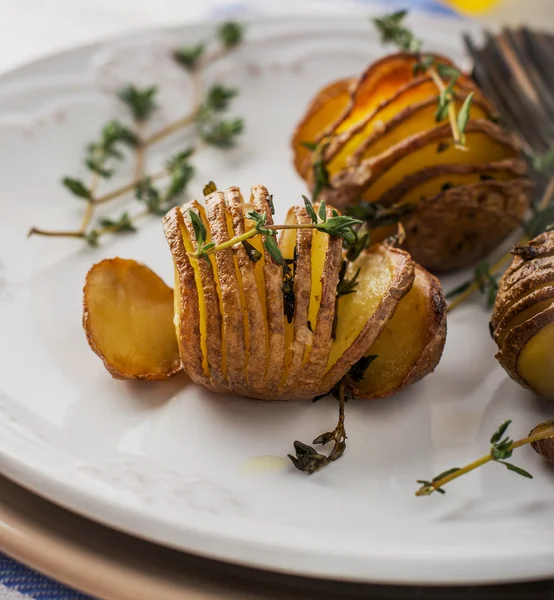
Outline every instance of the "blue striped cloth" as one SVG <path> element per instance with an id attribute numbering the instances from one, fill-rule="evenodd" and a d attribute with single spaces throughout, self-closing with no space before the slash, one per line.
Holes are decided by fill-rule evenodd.
<path id="1" fill-rule="evenodd" d="M 0 600 L 91 600 L 89 597 L 56 582 L 49 578 L 30 569 L 18 562 L 0 553 Z M 414 7 L 435 13 L 452 14 L 452 11 L 432 0 L 386 0 L 386 4 L 391 10 Z M 232 2 L 226 1 L 222 2 L 220 9 L 216 11 L 216 16 L 231 15 L 235 16 L 241 13 L 248 5 L 241 2 Z M 373 0 L 358 0 L 362 2 L 370 2 Z"/>

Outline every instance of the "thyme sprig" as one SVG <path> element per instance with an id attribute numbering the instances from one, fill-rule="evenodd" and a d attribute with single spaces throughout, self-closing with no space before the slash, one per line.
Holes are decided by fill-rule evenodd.
<path id="1" fill-rule="evenodd" d="M 409 11 L 400 10 L 379 18 L 374 18 L 373 22 L 380 34 L 382 43 L 394 43 L 401 50 L 417 56 L 418 62 L 413 66 L 414 74 L 421 72 L 427 73 L 431 78 L 439 90 L 439 95 L 435 117 L 438 123 L 448 117 L 455 147 L 462 150 L 467 150 L 465 135 L 465 130 L 468 120 L 473 97 L 473 93 L 468 94 L 459 112 L 456 112 L 453 90 L 456 82 L 462 72 L 450 66 L 437 63 L 432 55 L 421 53 L 422 41 L 416 37 L 412 31 L 406 27 L 404 21 Z M 449 82 L 445 86 L 444 79 L 449 78 Z"/>
<path id="2" fill-rule="evenodd" d="M 345 412 L 345 403 L 352 397 L 351 388 L 342 380 L 330 393 L 337 398 L 339 407 L 339 415 L 337 424 L 334 430 L 318 435 L 311 444 L 323 446 L 334 441 L 330 454 L 326 455 L 319 452 L 312 446 L 303 443 L 299 441 L 294 442 L 295 455 L 288 454 L 288 457 L 297 469 L 307 474 L 312 474 L 335 461 L 343 455 L 346 449 Z"/>
<path id="3" fill-rule="evenodd" d="M 77 229 L 68 231 L 53 231 L 32 227 L 29 234 L 57 237 L 71 237 L 84 239 L 91 245 L 96 245 L 103 234 L 135 231 L 135 222 L 145 216 L 163 214 L 174 205 L 194 175 L 194 168 L 189 159 L 193 151 L 186 150 L 171 157 L 161 171 L 145 174 L 145 152 L 151 146 L 188 126 L 195 126 L 198 142 L 224 149 L 233 147 L 244 126 L 242 119 L 226 119 L 221 116 L 236 95 L 238 90 L 215 83 L 205 91 L 201 75 L 202 70 L 238 46 L 244 38 L 244 29 L 241 24 L 233 22 L 221 23 L 216 32 L 217 47 L 209 53 L 209 40 L 188 48 L 180 48 L 173 53 L 174 59 L 191 73 L 195 89 L 193 107 L 187 114 L 148 135 L 145 130 L 147 122 L 157 108 L 156 98 L 158 91 L 156 86 L 139 87 L 127 85 L 116 94 L 126 106 L 133 121 L 132 127 L 120 120 L 112 120 L 103 127 L 97 140 L 87 144 L 84 165 L 91 175 L 90 183 L 86 184 L 82 179 L 67 176 L 62 179 L 63 186 L 76 197 L 87 202 L 81 226 Z M 147 205 L 144 210 L 134 215 L 126 211 L 116 219 L 100 219 L 96 227 L 90 227 L 97 206 L 135 191 L 135 198 Z M 133 180 L 100 196 L 96 191 L 100 180 L 107 180 L 113 176 L 117 165 L 125 158 L 125 151 L 134 153 L 135 165 Z M 158 186 L 164 180 L 164 187 Z"/>
<path id="4" fill-rule="evenodd" d="M 535 434 L 530 435 L 519 440 L 514 441 L 505 434 L 512 420 L 507 420 L 494 432 L 490 439 L 490 449 L 486 455 L 460 468 L 455 467 L 441 473 L 429 481 L 425 480 L 417 480 L 422 485 L 416 492 L 416 496 L 425 496 L 436 492 L 445 494 L 444 486 L 451 481 L 492 461 L 502 464 L 509 470 L 526 478 L 532 479 L 532 475 L 525 470 L 507 461 L 512 455 L 514 450 L 524 445 L 554 436 L 554 425 L 550 426 Z"/>
<path id="5" fill-rule="evenodd" d="M 335 237 L 342 238 L 347 244 L 352 243 L 357 239 L 353 229 L 362 222 L 349 216 L 340 215 L 334 210 L 331 217 L 327 216 L 325 203 L 321 202 L 317 214 L 312 203 L 307 197 L 303 196 L 305 205 L 312 222 L 303 224 L 273 225 L 267 225 L 267 216 L 254 210 L 247 211 L 246 218 L 253 222 L 253 227 L 243 234 L 231 238 L 227 241 L 217 245 L 203 243 L 197 238 L 198 250 L 190 255 L 197 259 L 232 247 L 258 235 L 264 236 L 263 246 L 278 265 L 285 265 L 285 261 L 276 241 L 277 231 L 288 229 L 314 229 Z"/>

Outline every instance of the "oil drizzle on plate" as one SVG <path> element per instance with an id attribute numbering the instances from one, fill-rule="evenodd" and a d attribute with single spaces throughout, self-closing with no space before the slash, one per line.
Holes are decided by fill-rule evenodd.
<path id="1" fill-rule="evenodd" d="M 287 457 L 272 455 L 263 455 L 259 456 L 256 456 L 246 459 L 242 467 L 242 471 L 246 473 L 263 473 L 275 471 L 280 471 L 284 470 L 289 466 L 290 462 Z"/>

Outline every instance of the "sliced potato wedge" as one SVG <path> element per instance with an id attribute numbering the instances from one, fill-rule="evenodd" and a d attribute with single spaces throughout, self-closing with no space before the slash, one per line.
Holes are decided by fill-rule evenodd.
<path id="1" fill-rule="evenodd" d="M 407 252 L 381 244 L 372 247 L 349 266 L 347 277 L 351 279 L 359 268 L 357 293 L 341 296 L 337 303 L 337 321 L 335 338 L 331 346 L 327 364 L 327 370 L 323 380 L 323 387 L 329 389 L 346 374 L 355 363 L 360 360 L 367 350 L 379 336 L 396 309 L 398 303 L 411 289 L 414 279 L 414 265 Z"/>
<path id="2" fill-rule="evenodd" d="M 393 316 L 387 323 L 380 335 L 364 356 L 376 356 L 365 372 L 363 379 L 359 382 L 352 382 L 355 397 L 368 399 L 385 398 L 402 390 L 421 379 L 434 370 L 441 357 L 446 337 L 446 319 L 445 302 L 439 281 L 420 266 L 416 264 L 414 286 L 399 303 Z"/>
<path id="3" fill-rule="evenodd" d="M 226 384 L 225 363 L 223 354 L 221 304 L 215 276 L 215 259 L 212 255 L 209 260 L 192 261 L 192 266 L 195 272 L 195 282 L 201 286 L 197 290 L 201 303 L 200 325 L 201 337 L 201 346 L 205 355 L 205 374 L 210 377 L 214 387 L 224 389 Z M 180 208 L 184 226 L 187 230 L 181 232 L 186 244 L 191 246 L 191 251 L 195 251 L 198 247 L 193 226 L 189 214 L 189 210 L 194 211 L 203 222 L 207 232 L 206 244 L 211 242 L 211 233 L 205 209 L 198 201 L 191 201 Z"/>
<path id="4" fill-rule="evenodd" d="M 88 272 L 83 292 L 83 324 L 89 344 L 94 352 L 102 359 L 107 370 L 117 379 L 128 379 L 165 380 L 182 370 L 173 320 L 174 311 L 173 292 L 154 272 L 144 265 L 132 260 L 114 258 L 104 260 L 94 265 Z"/>

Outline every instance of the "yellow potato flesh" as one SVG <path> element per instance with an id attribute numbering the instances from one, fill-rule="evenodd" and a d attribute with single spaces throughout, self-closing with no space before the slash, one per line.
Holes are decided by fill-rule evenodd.
<path id="1" fill-rule="evenodd" d="M 109 371 L 117 377 L 128 379 L 140 378 L 163 379 L 167 374 L 174 373 L 179 362 L 177 342 L 173 320 L 174 316 L 173 294 L 171 289 L 147 267 L 134 261 L 121 259 L 109 259 L 100 263 L 91 269 L 84 289 L 85 325 L 91 346 L 103 358 Z"/>
<path id="2" fill-rule="evenodd" d="M 389 169 L 382 174 L 364 193 L 362 197 L 365 201 L 372 202 L 378 201 L 380 196 L 404 177 L 431 165 L 446 164 L 485 164 L 514 156 L 515 152 L 512 148 L 494 141 L 482 132 L 467 133 L 467 151 L 456 149 L 449 138 L 433 142 L 412 152 L 408 152 Z M 450 142 L 448 148 L 444 151 L 437 154 L 437 148 L 440 141 Z"/>
<path id="3" fill-rule="evenodd" d="M 248 314 L 241 272 L 236 255 L 234 253 L 233 257 L 235 273 L 238 282 L 240 302 L 243 315 L 244 338 L 245 344 L 245 377 L 250 355 L 250 332 Z M 232 239 L 235 235 L 231 215 L 227 207 L 225 210 L 227 227 L 229 238 Z"/>
<path id="4" fill-rule="evenodd" d="M 410 189 L 395 202 L 397 204 L 407 204 L 414 205 L 424 198 L 431 198 L 443 191 L 448 187 L 454 187 L 482 182 L 481 173 L 470 173 L 468 174 L 447 174 L 435 177 Z M 496 172 L 491 176 L 498 181 L 507 181 L 514 177 L 513 173 L 505 170 L 500 172 Z"/>
<path id="5" fill-rule="evenodd" d="M 419 133 L 436 127 L 437 123 L 435 118 L 436 104 L 432 104 L 423 108 L 416 112 L 410 117 L 404 120 L 386 134 L 381 136 L 372 144 L 368 148 L 362 158 L 363 159 L 378 155 L 405 139 Z M 472 104 L 470 110 L 470 119 L 486 118 L 487 112 L 477 104 Z M 461 108 L 463 101 L 455 100 L 454 103 L 458 112 Z M 397 111 L 389 116 L 393 117 Z M 395 109 L 394 105 L 391 110 Z"/>
<path id="6" fill-rule="evenodd" d="M 207 333 L 206 308 L 204 294 L 197 260 L 191 259 L 191 264 L 193 268 L 198 297 L 200 336 L 200 342 L 202 354 L 202 362 L 204 375 L 209 376 L 209 367 L 208 363 L 206 339 Z M 194 253 L 195 249 L 186 226 L 182 222 L 180 226 L 182 238 L 185 248 L 188 253 Z"/>
<path id="7" fill-rule="evenodd" d="M 383 298 L 390 289 L 393 275 L 391 270 L 391 266 L 385 255 L 379 252 L 371 252 L 357 260 L 356 264 L 361 267 L 358 279 L 358 285 L 355 293 L 341 296 L 337 302 L 338 308 L 336 335 L 331 347 L 327 365 L 327 371 L 333 366 L 356 340 L 366 324 L 378 307 Z M 350 279 L 356 273 L 350 264 L 346 277 Z"/>
<path id="8" fill-rule="evenodd" d="M 304 162 L 311 156 L 311 150 L 303 146 L 302 142 L 314 143 L 325 129 L 338 119 L 349 104 L 350 98 L 348 91 L 350 80 L 340 80 L 329 85 L 321 90 L 318 94 L 319 101 L 316 106 L 305 118 L 295 136 L 294 141 L 295 164 L 300 173 L 305 169 Z"/>
<path id="9" fill-rule="evenodd" d="M 322 291 L 322 278 L 328 246 L 329 237 L 327 233 L 320 232 L 314 229 L 312 235 L 311 262 L 311 282 L 310 299 L 308 311 L 308 320 L 312 332 L 316 331 L 317 317 L 321 303 Z M 308 361 L 311 353 L 312 345 L 312 339 L 307 343 L 304 358 L 304 364 Z"/>
<path id="10" fill-rule="evenodd" d="M 554 400 L 554 354 L 553 349 L 554 343 L 554 323 L 549 323 L 527 342 L 520 353 L 517 363 L 517 371 L 521 378 L 538 394 L 546 398 Z"/>
<path id="11" fill-rule="evenodd" d="M 360 133 L 353 135 L 336 156 L 329 162 L 328 169 L 332 177 L 348 165 L 348 159 L 361 145 L 365 139 L 384 126 L 384 124 L 408 107 L 438 95 L 436 84 L 428 82 L 403 93 L 392 103 L 376 113 L 374 117 L 368 121 Z M 376 156 L 407 137 L 434 127 L 437 125 L 435 118 L 436 102 L 414 113 L 415 114 L 401 122 L 388 133 L 379 137 L 374 143 L 369 146 L 361 159 Z M 470 110 L 470 119 L 487 117 L 487 112 L 476 104 L 472 104 Z M 367 114 L 376 107 L 373 102 L 363 114 Z M 455 99 L 454 103 L 459 111 L 463 102 Z M 378 99 L 383 100 L 383 96 L 380 89 Z M 340 126 L 339 131 L 343 130 L 344 126 Z"/>
<path id="12" fill-rule="evenodd" d="M 416 277 L 412 289 L 400 302 L 393 316 L 388 322 L 380 336 L 372 345 L 365 356 L 378 356 L 369 366 L 364 375 L 363 380 L 356 386 L 362 394 L 366 393 L 370 396 L 382 396 L 394 391 L 403 381 L 418 360 L 429 341 L 427 299 L 428 288 L 425 284 L 425 277 L 416 271 Z"/>

